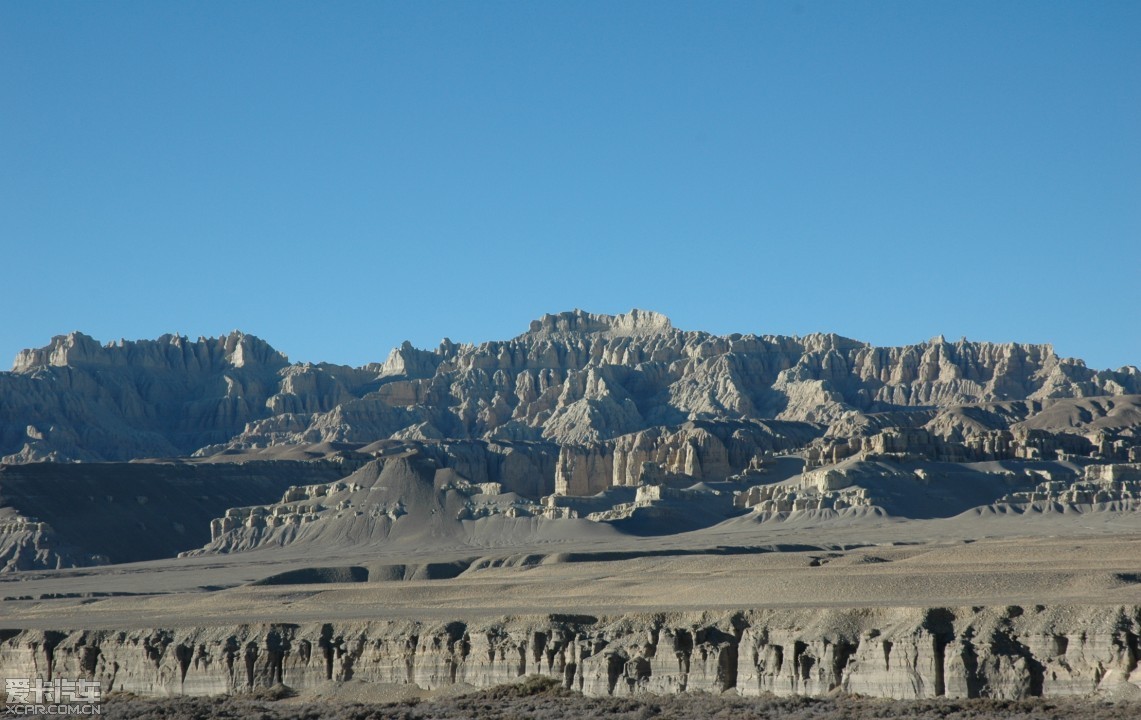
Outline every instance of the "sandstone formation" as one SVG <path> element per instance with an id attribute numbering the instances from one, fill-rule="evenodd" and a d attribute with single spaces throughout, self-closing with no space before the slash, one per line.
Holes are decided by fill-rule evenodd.
<path id="1" fill-rule="evenodd" d="M 103 345 L 77 332 L 22 354 L 0 381 L 0 671 L 5 677 L 89 678 L 110 689 L 149 695 L 233 693 L 281 683 L 302 691 L 361 681 L 428 688 L 487 687 L 538 673 L 590 696 L 695 692 L 780 695 L 853 693 L 892 698 L 1141 697 L 1141 609 L 1137 605 L 1137 513 L 1141 506 L 1141 371 L 1094 371 L 1043 346 L 943 340 L 885 349 L 833 335 L 783 337 L 682 331 L 650 311 L 608 317 L 577 311 L 542 317 L 512 340 L 419 349 L 405 342 L 381 362 L 359 367 L 292 363 L 261 340 L 239 333 L 192 342 L 180 336 Z"/>
<path id="2" fill-rule="evenodd" d="M 259 339 L 236 332 L 228 336 L 191 343 L 181 336 L 164 336 L 155 341 L 123 342 L 103 346 L 81 332 L 57 337 L 45 348 L 20 352 L 11 371 L 0 377 L 0 450 L 4 462 L 95 460 L 124 460 L 140 457 L 171 457 L 188 454 L 202 445 L 226 440 L 242 429 L 246 422 L 265 414 L 265 402 L 278 386 L 278 372 L 288 366 L 286 358 Z"/>
<path id="3" fill-rule="evenodd" d="M 55 338 L 48 347 L 20 352 L 11 372 L 0 376 L 0 452 L 5 462 L 130 459 L 323 442 L 369 443 L 387 438 L 541 441 L 588 446 L 659 428 L 675 428 L 690 422 L 766 422 L 777 420 L 814 425 L 821 434 L 830 422 L 852 425 L 856 416 L 905 410 L 1022 402 L 1028 410 L 1016 418 L 1008 413 L 995 428 L 991 412 L 982 424 L 992 430 L 1029 417 L 1055 400 L 1141 394 L 1141 373 L 1135 368 L 1094 372 L 1079 361 L 1057 357 L 1050 346 L 932 341 L 907 347 L 878 348 L 834 335 L 793 336 L 719 335 L 675 329 L 664 316 L 641 311 L 611 317 L 578 311 L 545 316 L 513 340 L 461 346 L 445 340 L 432 352 L 403 344 L 383 362 L 358 368 L 323 364 L 292 365 L 262 340 L 240 333 L 192 342 L 180 336 L 103 345 L 80 333 Z M 1127 412 L 1115 401 L 1098 401 L 1112 421 L 1087 426 L 1117 431 L 1136 424 L 1136 400 L 1122 400 Z M 637 468 L 620 470 L 619 482 L 641 473 Z M 645 439 L 627 441 L 644 449 Z"/>
<path id="4" fill-rule="evenodd" d="M 1032 489 L 1003 496 L 998 502 L 1008 504 L 1027 504 L 1042 505 L 1051 509 L 1066 507 L 1104 506 L 1112 504 L 1131 509 L 1141 506 L 1141 464 L 1111 464 L 1087 466 L 1081 480 L 1073 482 L 1051 479 L 1044 480 Z"/>
<path id="5" fill-rule="evenodd" d="M 54 338 L 47 347 L 18 354 L 12 372 L 0 374 L 0 460 L 10 466 L 0 477 L 0 572 L 142 559 L 129 541 L 109 550 L 97 528 L 141 527 L 152 553 L 230 552 L 264 546 L 353 538 L 356 543 L 397 540 L 426 524 L 461 543 L 488 531 L 486 521 L 590 519 L 644 535 L 700 528 L 749 512 L 761 519 L 863 514 L 934 518 L 998 504 L 1049 508 L 1046 498 L 1132 498 L 1078 485 L 1104 465 L 1141 462 L 1141 372 L 1132 367 L 1100 372 L 1055 355 L 1049 346 L 932 341 L 911 346 L 883 349 L 834 335 L 796 337 L 710 334 L 676 329 L 663 315 L 636 310 L 616 317 L 575 311 L 543 316 L 515 339 L 462 346 L 446 340 L 431 351 L 403 343 L 382 362 L 358 368 L 326 364 L 292 364 L 264 341 L 239 333 L 192 342 L 180 336 L 103 345 L 80 333 Z M 221 478 L 226 464 L 254 459 L 295 463 L 235 473 L 231 493 L 188 502 L 178 484 L 186 473 Z M 90 497 L 85 516 L 40 500 L 43 494 L 70 496 Z M 114 482 L 150 474 L 151 489 L 124 493 L 108 490 Z M 179 457 L 184 465 L 100 466 L 97 462 Z M 318 457 L 329 461 L 332 474 L 296 469 Z M 150 500 L 125 510 L 121 501 L 95 501 L 129 495 Z M 42 492 L 19 480 L 22 472 L 40 477 Z M 100 490 L 72 487 L 87 472 Z M 401 479 L 373 490 L 385 472 Z"/>
<path id="6" fill-rule="evenodd" d="M 1134 607 L 1037 606 L 1029 607 L 811 609 L 642 614 L 615 616 L 562 615 L 456 619 L 442 623 L 406 620 L 135 629 L 130 631 L 62 630 L 5 631 L 0 637 L 0 670 L 8 677 L 87 677 L 112 690 L 151 695 L 230 693 L 282 683 L 300 691 L 332 680 L 414 684 L 430 690 L 460 683 L 482 688 L 537 674 L 555 678 L 568 687 L 592 696 L 693 692 L 822 696 L 837 691 L 903 699 L 985 697 L 1007 699 L 1141 693 L 1138 664 L 1141 609 Z"/>

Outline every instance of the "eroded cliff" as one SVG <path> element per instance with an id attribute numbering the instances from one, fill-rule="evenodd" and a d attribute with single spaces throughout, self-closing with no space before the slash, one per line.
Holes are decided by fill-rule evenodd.
<path id="1" fill-rule="evenodd" d="M 358 368 L 323 364 L 294 365 L 263 341 L 240 333 L 192 342 L 180 336 L 103 345 L 80 333 L 57 337 L 45 348 L 20 352 L 11 372 L 0 376 L 0 453 L 5 462 L 123 459 L 256 449 L 280 445 L 339 442 L 365 444 L 387 438 L 549 441 L 564 445 L 592 445 L 657 428 L 699 421 L 792 421 L 825 429 L 827 424 L 894 410 L 1022 401 L 1043 404 L 1056 399 L 1141 394 L 1141 374 L 1134 368 L 1095 372 L 1076 360 L 1057 357 L 1049 346 L 934 340 L 905 347 L 879 348 L 830 334 L 799 336 L 720 335 L 675 329 L 664 316 L 641 311 L 611 317 L 575 311 L 542 317 L 515 339 L 461 346 L 446 340 L 431 352 L 403 344 L 383 362 Z"/>
<path id="2" fill-rule="evenodd" d="M 549 676 L 587 695 L 734 691 L 742 695 L 823 695 L 837 691 L 888 698 L 983 697 L 1013 699 L 1037 696 L 1141 695 L 1141 675 L 1138 671 L 1141 607 L 1039 606 L 1030 607 L 785 609 L 610 616 L 561 615 L 458 619 L 441 623 L 407 620 L 105 630 L 2 631 L 0 670 L 6 677 L 87 677 L 111 689 L 150 695 L 231 693 L 281 683 L 299 690 L 333 680 L 408 683 L 431 689 L 461 683 L 484 688 L 534 674 Z"/>

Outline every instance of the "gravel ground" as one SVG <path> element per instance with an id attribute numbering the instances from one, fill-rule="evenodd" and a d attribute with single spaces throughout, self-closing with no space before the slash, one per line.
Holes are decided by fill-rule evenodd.
<path id="1" fill-rule="evenodd" d="M 778 697 L 745 698 L 694 693 L 666 697 L 590 698 L 562 689 L 548 679 L 536 678 L 519 685 L 503 686 L 458 697 L 373 704 L 335 701 L 318 703 L 291 696 L 285 688 L 252 696 L 190 697 L 156 700 L 119 695 L 110 697 L 102 706 L 106 718 L 184 720 L 236 720 L 250 718 L 258 720 L 556 720 L 567 718 L 622 720 L 708 720 L 862 720 L 866 719 L 951 720 L 1130 720 L 1141 716 L 1141 704 L 1108 702 L 1092 699 L 1001 701 L 988 699 L 899 701 L 841 696 L 832 698 Z"/>

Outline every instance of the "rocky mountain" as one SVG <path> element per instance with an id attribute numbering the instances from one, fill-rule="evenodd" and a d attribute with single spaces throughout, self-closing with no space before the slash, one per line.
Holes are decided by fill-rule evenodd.
<path id="1" fill-rule="evenodd" d="M 192 341 L 180 336 L 103 345 L 80 333 L 57 337 L 45 348 L 20 352 L 11 372 L 0 374 L 0 463 L 14 465 L 171 459 L 203 467 L 220 463 L 279 460 L 233 494 L 233 504 L 198 503 L 193 544 L 186 533 L 158 544 L 168 555 L 207 546 L 207 552 L 234 552 L 272 543 L 399 540 L 427 527 L 462 544 L 482 534 L 471 526 L 491 517 L 527 533 L 540 531 L 516 518 L 595 520 L 647 535 L 705 526 L 746 511 L 766 517 L 798 513 L 935 517 L 1008 500 L 1084 504 L 1068 490 L 1083 482 L 1079 497 L 1124 508 L 1135 500 L 1134 464 L 1141 463 L 1141 373 L 1134 367 L 1098 372 L 1043 345 L 932 341 L 883 349 L 835 335 L 784 337 L 679 331 L 661 314 L 636 310 L 617 316 L 572 312 L 543 316 L 515 339 L 462 346 L 445 340 L 433 351 L 402 344 L 383 362 L 357 368 L 327 364 L 293 364 L 262 340 L 240 333 Z M 129 558 L 130 548 L 109 553 L 84 542 L 65 517 L 35 500 L 37 493 L 11 473 L 0 476 L 0 557 L 11 570 Z M 177 507 L 189 490 L 131 493 L 161 498 L 157 507 Z M 1117 463 L 1128 486 L 1084 467 Z M 306 463 L 331 460 L 339 470 L 330 479 Z M 157 488 L 187 471 L 155 470 Z M 220 498 L 218 486 L 198 484 L 201 498 Z M 1014 462 L 1022 465 L 976 468 L 976 464 Z M 287 476 L 303 480 L 283 489 Z"/>
<path id="2" fill-rule="evenodd" d="M 283 682 L 304 692 L 353 681 L 440 688 L 495 685 L 537 672 L 587 695 L 732 691 L 743 695 L 856 693 L 905 699 L 1139 694 L 1136 532 L 1141 500 L 1141 373 L 1133 367 L 1097 372 L 1044 346 L 943 340 L 885 349 L 833 335 L 782 337 L 681 331 L 659 314 L 593 315 L 577 311 L 542 317 L 513 340 L 422 349 L 404 343 L 382 362 L 361 367 L 292 363 L 262 340 L 239 333 L 192 342 L 179 336 L 104 345 L 77 333 L 21 354 L 0 380 L 0 601 L 0 667 L 15 677 L 85 677 L 141 694 L 239 692 Z"/>
<path id="3" fill-rule="evenodd" d="M 388 438 L 425 440 L 548 441 L 564 446 L 651 444 L 688 423 L 733 423 L 752 439 L 732 441 L 765 450 L 802 446 L 806 436 L 865 427 L 891 413 L 914 425 L 902 412 L 1002 403 L 1025 403 L 997 423 L 1022 422 L 1054 400 L 1141 394 L 1141 373 L 1134 367 L 1095 372 L 1077 360 L 1057 357 L 1050 346 L 945 341 L 942 337 L 907 347 L 880 348 L 834 335 L 785 336 L 727 335 L 677 330 L 663 315 L 636 310 L 616 317 L 575 311 L 543 317 L 515 339 L 460 346 L 445 340 L 434 351 L 403 344 L 383 362 L 358 368 L 325 364 L 293 364 L 262 340 L 239 333 L 194 341 L 170 334 L 155 340 L 101 344 L 79 333 L 54 338 L 47 347 L 20 352 L 11 372 L 0 375 L 0 457 L 4 462 L 125 460 L 144 457 L 201 456 L 325 442 L 365 444 Z M 955 426 L 997 428 L 968 418 L 968 410 Z"/>
<path id="4" fill-rule="evenodd" d="M 248 422 L 265 414 L 265 402 L 281 383 L 289 361 L 261 340 L 241 333 L 190 343 L 184 337 L 167 335 L 155 340 L 101 345 L 86 335 L 75 333 L 54 338 L 47 347 L 18 353 L 12 371 L 0 378 L 0 451 L 5 453 L 4 462 L 126 460 L 131 458 L 186 455 L 204 444 L 229 438 Z"/>

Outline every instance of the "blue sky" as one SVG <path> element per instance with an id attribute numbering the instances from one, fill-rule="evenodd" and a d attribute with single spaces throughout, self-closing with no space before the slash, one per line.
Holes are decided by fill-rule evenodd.
<path id="1" fill-rule="evenodd" d="M 0 2 L 0 250 L 2 257 L 0 359 L 77 328 L 105 341 L 163 334 L 216 335 L 238 328 L 260 335 L 298 361 L 373 362 L 405 338 L 420 346 L 512 337 L 540 314 L 578 307 L 599 313 L 653 308 L 686 329 L 789 334 L 830 331 L 880 344 L 914 343 L 935 336 L 1048 343 L 1097 367 L 1141 364 L 1141 2 L 329 2 Z"/>

